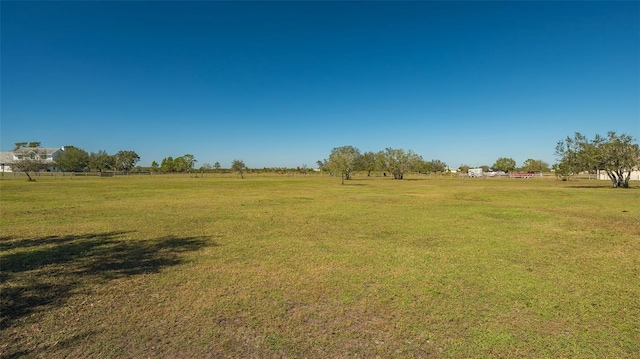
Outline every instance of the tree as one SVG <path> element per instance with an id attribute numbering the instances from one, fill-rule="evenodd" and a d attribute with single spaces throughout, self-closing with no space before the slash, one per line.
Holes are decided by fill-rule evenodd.
<path id="1" fill-rule="evenodd" d="M 112 155 L 111 157 L 105 150 L 101 150 L 96 153 L 92 152 L 89 156 L 89 168 L 94 169 L 100 172 L 105 170 L 110 169 L 115 167 L 115 159 Z"/>
<path id="2" fill-rule="evenodd" d="M 14 142 L 14 147 L 12 151 L 16 151 L 23 147 L 26 147 L 28 143 L 29 142 L 16 142 L 15 144 Z"/>
<path id="3" fill-rule="evenodd" d="M 327 166 L 332 173 L 341 173 L 341 181 L 343 185 L 345 179 L 350 179 L 351 173 L 355 168 L 356 162 L 360 156 L 360 150 L 352 146 L 343 146 L 332 149 L 329 158 L 327 162 Z"/>
<path id="4" fill-rule="evenodd" d="M 640 148 L 638 144 L 633 144 L 634 138 L 625 134 L 618 136 L 615 132 L 611 131 L 607 134 L 607 138 L 597 137 L 595 145 L 595 156 L 599 169 L 606 171 L 607 174 L 612 182 L 613 187 L 619 187 L 628 188 L 631 172 L 635 169 L 640 169 Z"/>
<path id="5" fill-rule="evenodd" d="M 231 169 L 239 174 L 243 180 L 243 174 L 246 170 L 246 166 L 242 160 L 233 160 L 231 167 Z"/>
<path id="6" fill-rule="evenodd" d="M 552 170 L 555 174 L 557 179 L 558 178 L 562 178 L 563 181 L 567 181 L 574 173 L 573 169 L 565 162 L 560 162 L 553 165 L 552 166 Z"/>
<path id="7" fill-rule="evenodd" d="M 217 173 L 220 170 L 221 166 L 219 162 L 215 162 L 214 164 L 214 168 Z"/>
<path id="8" fill-rule="evenodd" d="M 116 169 L 127 172 L 131 170 L 140 159 L 137 153 L 133 151 L 119 151 L 114 155 L 115 167 Z"/>
<path id="9" fill-rule="evenodd" d="M 64 146 L 64 151 L 57 157 L 55 161 L 57 167 L 66 171 L 76 172 L 77 171 L 83 171 L 87 169 L 89 165 L 89 154 L 83 149 L 72 146 Z"/>
<path id="10" fill-rule="evenodd" d="M 560 162 L 554 167 L 575 173 L 586 170 L 602 170 L 606 172 L 614 188 L 628 188 L 632 170 L 640 168 L 640 146 L 634 142 L 634 138 L 626 134 L 618 135 L 613 131 L 609 131 L 606 137 L 597 134 L 593 140 L 589 140 L 584 136 L 576 132 L 573 138 L 568 137 L 564 140 L 559 141 L 555 149 Z"/>
<path id="11" fill-rule="evenodd" d="M 161 161 L 160 170 L 163 172 L 174 172 L 175 169 L 174 164 L 174 159 L 170 156 L 165 158 Z"/>
<path id="12" fill-rule="evenodd" d="M 318 167 L 318 169 L 322 171 L 326 171 L 329 169 L 328 166 L 328 162 L 325 158 L 324 160 L 320 160 L 316 161 L 316 163 Z"/>
<path id="13" fill-rule="evenodd" d="M 537 173 L 548 172 L 549 170 L 549 165 L 545 162 L 541 160 L 527 159 L 523 164 L 522 170 L 525 172 L 533 172 Z"/>
<path id="14" fill-rule="evenodd" d="M 14 142 L 14 147 L 13 151 L 16 151 L 20 149 L 21 148 L 27 147 L 30 148 L 37 148 L 41 147 L 41 142 L 16 142 L 15 144 Z"/>
<path id="15" fill-rule="evenodd" d="M 193 170 L 197 161 L 194 156 L 195 155 L 190 154 L 186 154 L 182 156 L 182 160 L 183 160 L 186 171 L 189 172 L 193 171 Z"/>
<path id="16" fill-rule="evenodd" d="M 505 172 L 509 172 L 515 170 L 516 166 L 516 162 L 512 158 L 500 157 L 502 158 L 498 158 L 493 166 L 494 171 L 495 170 L 500 170 Z"/>
<path id="17" fill-rule="evenodd" d="M 376 158 L 376 154 L 373 152 L 369 151 L 362 154 L 359 159 L 359 163 L 358 167 L 363 170 L 367 172 L 367 176 L 370 176 L 371 172 L 375 170 L 376 168 L 377 163 Z"/>
<path id="18" fill-rule="evenodd" d="M 174 159 L 173 160 L 173 171 L 181 173 L 187 171 L 187 164 L 182 156 L 181 156 Z"/>
<path id="19" fill-rule="evenodd" d="M 203 171 L 208 171 L 212 170 L 213 166 L 211 164 L 207 163 L 203 163 L 200 168 L 200 171 L 205 172 Z"/>
<path id="20" fill-rule="evenodd" d="M 150 168 L 152 172 L 157 172 L 159 169 L 159 165 L 156 161 L 152 161 L 151 166 Z"/>
<path id="21" fill-rule="evenodd" d="M 27 176 L 29 181 L 36 181 L 30 176 L 29 172 L 38 172 L 47 168 L 50 164 L 39 158 L 32 159 L 30 158 L 23 158 L 16 161 L 11 165 L 14 171 L 24 172 Z"/>
<path id="22" fill-rule="evenodd" d="M 586 137 L 577 132 L 576 131 L 574 138 L 568 137 L 564 140 L 558 141 L 556 145 L 556 155 L 558 158 L 558 162 L 552 166 L 557 176 L 561 176 L 564 180 L 568 180 L 573 174 L 578 173 L 587 169 L 589 160 L 585 161 L 586 157 L 582 151 L 583 144 L 587 143 L 588 141 Z"/>
<path id="23" fill-rule="evenodd" d="M 411 150 L 405 151 L 402 149 L 398 149 L 386 148 L 385 151 L 378 152 L 378 159 L 381 168 L 384 168 L 392 174 L 394 179 L 403 179 L 404 173 L 416 169 L 423 161 L 421 157 L 416 154 Z"/>
<path id="24" fill-rule="evenodd" d="M 432 160 L 428 162 L 425 162 L 424 166 L 424 170 L 428 173 L 432 173 L 441 174 L 447 171 L 448 167 L 446 163 L 445 163 L 440 160 Z"/>

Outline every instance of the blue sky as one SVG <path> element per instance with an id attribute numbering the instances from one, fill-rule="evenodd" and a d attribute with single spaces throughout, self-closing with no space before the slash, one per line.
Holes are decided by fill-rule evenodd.
<path id="1" fill-rule="evenodd" d="M 332 148 L 350 144 L 364 151 L 379 151 L 387 147 L 411 149 L 428 160 L 439 159 L 450 165 L 492 165 L 498 157 L 512 157 L 520 166 L 528 157 L 554 163 L 555 142 L 577 131 L 591 137 L 612 130 L 640 138 L 640 2 L 152 2 L 1 2 L 1 103 L 0 144 L 3 151 L 11 150 L 15 142 L 40 141 L 44 147 L 74 145 L 89 152 L 133 150 L 141 156 L 141 165 L 189 153 L 198 160 L 197 166 L 218 161 L 227 168 L 233 159 L 242 159 L 250 168 L 314 166 L 317 160 L 327 158 Z"/>

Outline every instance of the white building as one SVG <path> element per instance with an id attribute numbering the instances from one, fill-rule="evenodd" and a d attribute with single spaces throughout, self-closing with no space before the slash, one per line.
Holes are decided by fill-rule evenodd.
<path id="1" fill-rule="evenodd" d="M 49 162 L 53 164 L 54 160 L 61 154 L 64 152 L 64 147 L 55 148 L 27 147 L 23 147 L 15 151 L 5 152 L 0 152 L 0 172 L 12 172 L 11 165 L 16 161 L 24 159 L 41 160 L 45 162 Z"/>
<path id="2" fill-rule="evenodd" d="M 596 174 L 596 178 L 600 179 L 598 180 L 603 180 L 610 181 L 609 175 L 607 175 L 607 171 L 603 170 L 598 170 L 598 173 Z M 631 172 L 631 177 L 628 179 L 631 181 L 640 181 L 640 170 L 634 170 L 632 171 Z"/>
<path id="3" fill-rule="evenodd" d="M 597 178 L 601 180 L 610 180 L 609 176 L 605 170 L 598 170 L 597 173 Z M 630 181 L 640 181 L 640 170 L 633 170 L 630 177 Z"/>

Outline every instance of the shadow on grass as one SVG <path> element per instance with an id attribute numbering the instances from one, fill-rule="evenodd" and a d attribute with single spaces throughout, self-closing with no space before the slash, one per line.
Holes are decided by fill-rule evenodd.
<path id="1" fill-rule="evenodd" d="M 145 240 L 131 239 L 126 236 L 127 232 L 107 232 L 105 233 L 26 239 L 0 238 L 0 330 L 4 330 L 16 323 L 37 312 L 58 308 L 64 305 L 70 297 L 81 292 L 84 286 L 123 277 L 158 272 L 164 268 L 177 265 L 183 262 L 181 254 L 215 244 L 203 237 L 167 237 Z"/>

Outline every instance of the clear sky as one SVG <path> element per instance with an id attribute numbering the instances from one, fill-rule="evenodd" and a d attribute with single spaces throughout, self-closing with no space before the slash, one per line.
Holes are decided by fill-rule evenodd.
<path id="1" fill-rule="evenodd" d="M 135 150 L 141 157 L 140 165 L 193 153 L 199 165 L 217 162 L 228 168 L 233 159 L 242 159 L 250 168 L 314 166 L 317 160 L 327 158 L 332 148 L 349 144 L 364 151 L 379 151 L 387 147 L 411 149 L 426 160 L 439 159 L 450 165 L 492 165 L 498 157 L 512 157 L 520 166 L 528 157 L 554 163 L 555 142 L 577 131 L 589 137 L 612 130 L 640 138 L 640 1 L 542 2 L 206 2 L 126 1 L 16 2 L 1 1 L 1 148 L 10 151 L 16 141 L 40 141 L 44 147 L 73 145 L 89 152 Z"/>

